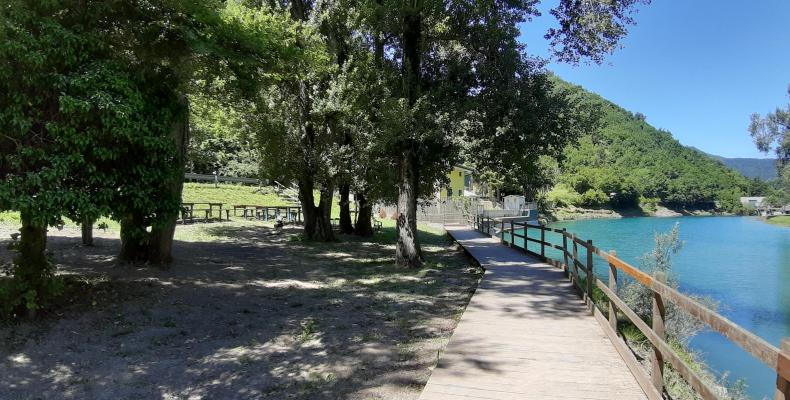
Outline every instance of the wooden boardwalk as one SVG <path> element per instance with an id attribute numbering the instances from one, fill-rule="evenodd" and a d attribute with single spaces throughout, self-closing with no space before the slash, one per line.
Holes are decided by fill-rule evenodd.
<path id="1" fill-rule="evenodd" d="M 421 395 L 421 400 L 474 399 L 647 399 L 644 393 L 602 329 L 560 270 L 500 244 L 498 239 L 490 238 L 466 227 L 447 227 L 448 232 L 485 268 L 486 272 Z"/>

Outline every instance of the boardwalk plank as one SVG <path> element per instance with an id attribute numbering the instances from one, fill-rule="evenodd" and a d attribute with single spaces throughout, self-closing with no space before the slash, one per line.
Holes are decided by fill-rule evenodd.
<path id="1" fill-rule="evenodd" d="M 467 228 L 447 227 L 448 232 L 485 268 L 486 272 L 421 395 L 420 400 L 507 399 L 646 399 L 645 395 L 608 338 L 560 270 L 517 251 L 501 245 L 497 239 L 489 238 Z"/>

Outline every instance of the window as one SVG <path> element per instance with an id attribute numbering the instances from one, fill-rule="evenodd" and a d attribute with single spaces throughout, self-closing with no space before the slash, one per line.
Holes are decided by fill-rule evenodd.
<path id="1" fill-rule="evenodd" d="M 452 197 L 452 195 L 453 193 L 451 188 L 447 188 L 447 197 Z"/>
<path id="2" fill-rule="evenodd" d="M 462 172 L 460 170 L 458 173 L 458 176 L 462 176 Z"/>
<path id="3" fill-rule="evenodd" d="M 458 189 L 458 196 L 463 196 L 463 189 Z"/>

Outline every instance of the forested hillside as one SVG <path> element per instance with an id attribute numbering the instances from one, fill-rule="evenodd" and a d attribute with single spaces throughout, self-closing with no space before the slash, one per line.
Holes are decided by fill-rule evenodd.
<path id="1" fill-rule="evenodd" d="M 554 77 L 558 89 L 569 88 L 601 112 L 601 126 L 597 133 L 580 138 L 577 145 L 568 147 L 553 190 L 549 192 L 547 199 L 557 205 L 612 206 L 618 208 L 625 208 L 639 206 L 650 208 L 660 202 L 672 208 L 711 208 L 716 204 L 727 211 L 735 211 L 740 207 L 738 197 L 747 192 L 750 182 L 744 176 L 695 150 L 681 145 L 669 132 L 655 128 L 646 122 L 643 114 L 630 112 L 593 93 Z"/>
<path id="2" fill-rule="evenodd" d="M 702 152 L 706 155 L 722 163 L 726 166 L 739 172 L 748 178 L 756 178 L 765 181 L 777 178 L 777 160 L 769 158 L 762 159 L 758 158 L 729 158 Z M 695 149 L 701 152 L 701 150 Z"/>

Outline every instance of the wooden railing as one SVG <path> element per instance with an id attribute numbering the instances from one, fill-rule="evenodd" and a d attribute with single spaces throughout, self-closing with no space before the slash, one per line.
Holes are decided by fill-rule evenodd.
<path id="1" fill-rule="evenodd" d="M 666 302 L 671 302 L 728 339 L 761 361 L 776 372 L 775 400 L 790 400 L 790 338 L 784 338 L 781 343 L 781 349 L 776 347 L 684 294 L 666 284 L 661 280 L 634 267 L 617 257 L 615 251 L 606 252 L 594 246 L 591 240 L 583 240 L 565 230 L 506 219 L 499 220 L 478 216 L 469 220 L 469 224 L 481 233 L 499 237 L 504 244 L 534 256 L 561 269 L 581 293 L 587 305 L 647 395 L 651 399 L 661 399 L 664 388 L 664 364 L 669 363 L 703 399 L 723 399 L 724 392 L 707 384 L 673 349 L 666 341 L 664 325 Z M 617 294 L 618 276 L 619 271 L 652 290 L 653 296 L 652 326 L 643 321 Z M 623 315 L 643 333 L 652 346 L 650 375 L 642 368 L 625 342 L 617 333 L 617 319 L 618 313 Z M 600 256 L 608 265 L 608 285 L 598 279 L 593 272 L 593 254 Z M 606 316 L 593 301 L 593 287 L 600 289 L 606 297 L 608 312 Z M 556 260 L 546 256 L 546 247 L 560 250 L 562 260 Z M 535 243 L 540 246 L 538 251 L 529 250 L 529 243 Z M 528 237 L 531 231 L 539 231 L 539 238 Z M 515 239 L 522 239 L 523 247 L 517 244 Z M 584 255 L 580 256 L 579 248 L 585 248 Z M 547 233 L 554 238 L 547 240 Z M 580 279 L 580 272 L 584 274 L 584 279 Z"/>

